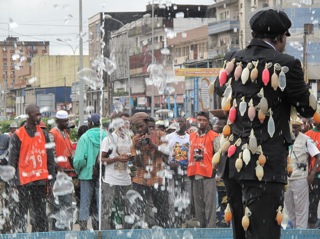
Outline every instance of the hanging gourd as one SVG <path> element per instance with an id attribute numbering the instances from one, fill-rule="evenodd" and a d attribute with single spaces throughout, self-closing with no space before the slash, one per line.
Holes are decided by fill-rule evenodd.
<path id="1" fill-rule="evenodd" d="M 279 63 L 275 63 L 274 66 L 274 71 L 271 77 L 271 84 L 272 88 L 276 91 L 279 85 L 279 77 L 276 71 L 279 71 L 281 69 L 281 65 Z"/>
<path id="2" fill-rule="evenodd" d="M 270 63 L 266 63 L 265 66 L 265 67 L 262 73 L 262 82 L 263 82 L 266 87 L 268 83 L 269 83 L 270 79 L 270 73 L 268 69 L 268 67 L 269 69 L 272 65 L 271 61 Z"/>
<path id="3" fill-rule="evenodd" d="M 236 104 L 236 99 L 234 99 L 233 102 L 233 104 L 229 111 L 228 119 L 231 125 L 234 121 L 235 121 L 237 112 L 236 113 L 237 102 Z"/>
<path id="4" fill-rule="evenodd" d="M 241 143 L 241 138 L 240 138 L 238 139 L 237 139 L 235 143 L 229 146 L 231 147 L 228 148 L 228 152 L 227 156 L 229 157 L 233 156 L 236 151 L 236 147 L 240 145 Z"/>
<path id="5" fill-rule="evenodd" d="M 219 164 L 221 155 L 221 150 L 219 149 L 214 155 L 212 159 L 212 165 L 215 166 Z"/>
<path id="6" fill-rule="evenodd" d="M 224 212 L 224 218 L 227 224 L 229 224 L 232 219 L 232 215 L 229 203 L 228 203 Z"/>
<path id="7" fill-rule="evenodd" d="M 255 82 L 256 78 L 257 80 L 258 75 L 258 71 L 257 67 L 259 62 L 259 60 L 251 62 L 253 63 L 254 67 L 251 71 L 250 76 L 251 81 L 254 82 Z"/>
<path id="8" fill-rule="evenodd" d="M 241 116 L 245 116 L 244 115 L 247 109 L 247 101 L 246 103 L 244 95 L 241 99 L 241 101 L 239 105 L 239 111 Z"/>
<path id="9" fill-rule="evenodd" d="M 249 78 L 250 72 L 251 67 L 252 69 L 252 64 L 250 61 L 245 68 L 243 70 L 241 74 L 241 80 L 243 85 L 246 84 L 246 83 Z"/>
<path id="10" fill-rule="evenodd" d="M 242 153 L 244 163 L 246 164 L 244 165 L 248 165 L 251 159 L 251 154 L 249 149 L 248 148 L 248 144 L 244 144 L 246 145 L 243 145 L 243 155 Z"/>
<path id="11" fill-rule="evenodd" d="M 258 145 L 257 144 L 257 139 L 254 133 L 254 129 L 251 129 L 250 135 L 249 138 L 249 148 L 252 154 L 255 154 L 257 150 Z"/>
<path id="12" fill-rule="evenodd" d="M 267 127 L 268 131 L 270 137 L 272 138 L 275 132 L 275 123 L 273 119 L 273 113 L 270 107 L 269 111 L 269 115 L 270 114 Z"/>
<path id="13" fill-rule="evenodd" d="M 226 65 L 226 61 L 224 61 L 224 63 L 223 67 L 219 72 L 219 83 L 221 88 L 227 81 L 228 73 L 226 69 L 224 69 L 225 65 Z"/>
<path id="14" fill-rule="evenodd" d="M 259 164 L 262 166 L 264 166 L 266 162 L 266 157 L 263 153 L 262 147 L 263 146 L 259 145 L 258 150 L 260 153 L 260 154 L 258 158 Z"/>
<path id="15" fill-rule="evenodd" d="M 279 206 L 277 210 L 275 211 L 277 211 L 276 220 L 278 225 L 280 226 L 283 218 L 282 211 L 282 206 Z"/>
<path id="16" fill-rule="evenodd" d="M 234 72 L 234 77 L 235 81 L 239 81 L 238 80 L 240 77 L 242 73 L 242 62 L 238 62 L 237 65 L 237 66 Z"/>
<path id="17" fill-rule="evenodd" d="M 256 164 L 255 170 L 256 176 L 257 177 L 259 181 L 261 181 L 264 175 L 264 170 L 262 166 L 260 165 L 258 160 L 257 159 Z"/>
<path id="18" fill-rule="evenodd" d="M 242 219 L 242 225 L 244 230 L 247 231 L 248 227 L 249 227 L 250 223 L 249 217 L 251 216 L 251 212 L 247 206 L 245 209 L 245 214 Z"/>
<path id="19" fill-rule="evenodd" d="M 259 93 L 258 92 L 258 97 L 260 97 L 261 98 L 259 104 L 258 103 L 258 107 L 262 112 L 262 113 L 266 114 L 268 111 L 268 102 L 266 98 L 264 96 L 264 90 L 262 87 Z"/>
<path id="20" fill-rule="evenodd" d="M 253 121 L 256 115 L 256 109 L 253 104 L 253 99 L 250 99 L 249 103 L 247 104 L 249 105 L 248 112 L 248 117 L 252 123 L 252 121 Z"/>
<path id="21" fill-rule="evenodd" d="M 226 68 L 225 68 L 228 74 L 228 75 L 233 71 L 235 64 L 235 58 L 234 58 L 226 64 Z"/>
<path id="22" fill-rule="evenodd" d="M 280 87 L 281 91 L 285 91 L 284 90 L 286 86 L 286 77 L 285 72 L 286 74 L 289 70 L 290 69 L 286 66 L 282 67 L 281 66 L 281 70 L 279 74 L 279 89 Z"/>
<path id="23" fill-rule="evenodd" d="M 238 173 L 239 171 L 240 173 L 240 169 L 241 170 L 243 166 L 242 153 L 243 152 L 240 152 L 237 159 L 236 159 L 235 163 L 235 167 Z"/>
<path id="24" fill-rule="evenodd" d="M 310 92 L 309 97 L 309 103 L 310 107 L 311 107 L 315 110 L 317 110 L 317 100 L 311 89 L 309 89 L 309 94 Z"/>

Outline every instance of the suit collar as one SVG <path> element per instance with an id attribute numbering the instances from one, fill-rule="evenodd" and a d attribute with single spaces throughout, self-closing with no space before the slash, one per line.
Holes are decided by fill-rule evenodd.
<path id="1" fill-rule="evenodd" d="M 264 41 L 260 39 L 252 39 L 248 46 L 247 47 L 249 48 L 253 46 L 264 47 L 262 48 L 267 48 L 275 50 L 275 49 L 272 45 L 267 43 Z"/>

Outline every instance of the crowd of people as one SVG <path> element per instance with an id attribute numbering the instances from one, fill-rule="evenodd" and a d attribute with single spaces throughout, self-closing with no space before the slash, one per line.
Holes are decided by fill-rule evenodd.
<path id="1" fill-rule="evenodd" d="M 114 113 L 109 124 L 106 128 L 99 114 L 93 112 L 88 119 L 88 125 L 78 127 L 78 142 L 71 142 L 68 132 L 68 113 L 62 110 L 55 113 L 56 126 L 48 132 L 41 125 L 41 114 L 38 106 L 31 104 L 26 107 L 27 121 L 8 136 L 0 135 L 1 164 L 10 166 L 15 169 L 15 177 L 2 187 L 13 200 L 6 200 L 11 225 L 5 229 L 9 232 L 26 232 L 29 213 L 32 232 L 55 230 L 72 230 L 73 224 L 79 224 L 81 230 L 87 230 L 90 216 L 93 229 L 121 229 L 161 227 L 166 228 L 197 227 L 208 228 L 232 226 L 234 239 L 279 238 L 285 213 L 294 228 L 319 228 L 320 169 L 320 118 L 315 100 L 304 80 L 300 61 L 283 53 L 292 22 L 284 12 L 269 9 L 256 13 L 250 20 L 253 39 L 242 51 L 226 53 L 224 66 L 215 82 L 215 94 L 221 97 L 221 110 L 204 111 L 197 112 L 195 125 L 181 116 L 173 119 L 170 126 L 166 127 L 142 111 L 131 116 L 121 112 Z M 67 210 L 77 215 L 77 220 L 71 220 Z M 269 71 L 270 66 L 273 70 L 272 78 Z"/>

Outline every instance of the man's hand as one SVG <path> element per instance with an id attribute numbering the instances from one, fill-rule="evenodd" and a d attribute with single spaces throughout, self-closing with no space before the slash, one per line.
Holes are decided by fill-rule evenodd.
<path id="1" fill-rule="evenodd" d="M 126 154 L 123 154 L 118 156 L 116 161 L 118 161 L 124 163 L 128 162 L 130 160 L 130 156 Z"/>

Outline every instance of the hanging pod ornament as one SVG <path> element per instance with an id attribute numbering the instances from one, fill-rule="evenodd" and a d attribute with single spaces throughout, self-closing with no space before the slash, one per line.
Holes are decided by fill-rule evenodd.
<path id="1" fill-rule="evenodd" d="M 252 64 L 250 61 L 245 68 L 243 70 L 241 74 L 241 80 L 243 85 L 246 84 L 246 83 L 249 78 L 250 72 L 251 67 L 252 69 Z"/>
<path id="2" fill-rule="evenodd" d="M 224 137 L 221 133 L 220 135 L 220 136 L 219 147 L 220 145 L 219 149 L 223 148 L 224 143 L 227 141 L 228 141 L 228 137 Z"/>
<path id="3" fill-rule="evenodd" d="M 248 227 L 249 227 L 250 223 L 249 217 L 251 216 L 251 212 L 249 208 L 247 206 L 245 209 L 245 214 L 242 219 L 242 225 L 245 231 L 247 231 Z"/>
<path id="4" fill-rule="evenodd" d="M 251 81 L 254 82 L 255 82 L 256 78 L 257 80 L 258 75 L 258 71 L 257 67 L 259 62 L 259 60 L 255 61 L 252 62 L 252 63 L 254 67 L 251 71 L 250 76 Z"/>
<path id="5" fill-rule="evenodd" d="M 230 135 L 231 131 L 231 129 L 229 125 L 227 123 L 223 128 L 222 133 L 224 137 L 226 137 Z"/>
<path id="6" fill-rule="evenodd" d="M 239 105 L 239 111 L 241 116 L 245 116 L 244 115 L 247 109 L 247 101 L 246 103 L 244 95 L 241 99 L 241 101 Z"/>
<path id="7" fill-rule="evenodd" d="M 229 136 L 225 142 L 223 144 L 221 148 L 221 153 L 223 154 L 227 153 L 228 150 L 231 144 L 230 141 L 232 141 L 233 137 Z"/>
<path id="8" fill-rule="evenodd" d="M 228 73 L 228 75 L 234 70 L 235 62 L 235 58 L 234 58 L 226 64 L 226 68 L 225 68 Z"/>
<path id="9" fill-rule="evenodd" d="M 228 73 L 226 69 L 225 70 L 226 61 L 224 61 L 224 63 L 223 67 L 219 72 L 219 82 L 221 88 L 227 81 Z"/>
<path id="10" fill-rule="evenodd" d="M 275 123 L 273 119 L 273 113 L 270 107 L 269 111 L 269 115 L 270 114 L 267 127 L 268 131 L 270 137 L 272 138 L 275 132 Z"/>
<path id="11" fill-rule="evenodd" d="M 257 177 L 259 181 L 261 181 L 264 175 L 264 170 L 262 166 L 260 165 L 258 160 L 257 159 L 256 164 L 255 170 L 256 176 Z"/>
<path id="12" fill-rule="evenodd" d="M 232 219 L 232 215 L 229 203 L 228 203 L 224 212 L 224 218 L 227 224 L 229 224 Z"/>
<path id="13" fill-rule="evenodd" d="M 317 110 L 317 100 L 314 94 L 313 94 L 311 89 L 309 89 L 309 94 L 310 92 L 309 99 L 309 103 L 310 107 L 311 107 L 315 110 Z"/>
<path id="14" fill-rule="evenodd" d="M 242 62 L 238 62 L 237 64 L 236 62 L 237 66 L 234 72 L 234 77 L 235 81 L 238 81 L 242 73 Z"/>
<path id="15" fill-rule="evenodd" d="M 290 119 L 291 117 L 292 121 L 296 121 L 297 117 L 298 117 L 297 112 L 297 111 L 296 107 L 292 106 L 291 105 L 290 114 Z"/>
<path id="16" fill-rule="evenodd" d="M 233 104 L 229 111 L 228 119 L 229 119 L 230 124 L 231 124 L 235 121 L 237 113 L 236 110 L 237 105 L 236 100 L 235 98 L 233 101 Z"/>
<path id="17" fill-rule="evenodd" d="M 268 69 L 269 68 L 273 65 L 272 64 L 270 61 L 269 63 L 265 63 L 265 67 L 262 73 L 262 81 L 266 87 L 269 82 L 270 80 L 270 73 Z"/>
<path id="18" fill-rule="evenodd" d="M 281 66 L 281 70 L 279 74 L 279 89 L 280 87 L 281 91 L 285 91 L 284 90 L 286 86 L 286 77 L 285 72 L 286 74 L 289 70 L 290 69 L 286 66 L 282 67 Z"/>
<path id="19" fill-rule="evenodd" d="M 259 104 L 258 103 L 258 108 L 261 109 L 262 113 L 266 114 L 268 111 L 268 102 L 266 98 L 264 96 L 264 90 L 262 87 L 259 93 L 258 92 L 258 97 L 260 97 L 261 98 Z"/>
<path id="20" fill-rule="evenodd" d="M 274 66 L 274 71 L 271 77 L 271 84 L 272 88 L 276 91 L 279 85 L 279 77 L 277 73 L 275 72 L 281 70 L 281 65 L 279 63 L 275 63 Z"/>
<path id="21" fill-rule="evenodd" d="M 243 166 L 242 153 L 243 152 L 240 152 L 237 159 L 236 159 L 235 163 L 235 167 L 238 173 L 239 171 L 240 173 L 240 169 L 241 170 Z"/>
<path id="22" fill-rule="evenodd" d="M 256 109 L 253 104 L 253 99 L 250 99 L 249 103 L 247 104 L 249 105 L 248 112 L 248 117 L 252 123 L 252 121 L 253 121 L 256 115 Z"/>
<path id="23" fill-rule="evenodd" d="M 263 123 L 265 119 L 266 115 L 263 113 L 261 109 L 259 109 L 258 114 L 258 118 L 261 124 L 262 123 Z"/>
<path id="24" fill-rule="evenodd" d="M 279 206 L 277 210 L 275 211 L 277 212 L 276 219 L 278 225 L 280 226 L 283 218 L 282 210 L 282 206 Z"/>
<path id="25" fill-rule="evenodd" d="M 264 166 L 266 162 L 266 157 L 263 153 L 262 147 L 263 146 L 259 145 L 258 150 L 260 153 L 260 154 L 258 158 L 259 164 L 262 166 Z"/>
<path id="26" fill-rule="evenodd" d="M 231 147 L 228 148 L 228 152 L 227 156 L 229 157 L 233 156 L 236 151 L 236 147 L 240 145 L 241 143 L 241 138 L 240 138 L 238 139 L 237 139 L 235 143 L 229 146 Z"/>
<path id="27" fill-rule="evenodd" d="M 244 144 L 246 145 L 243 145 L 243 155 L 242 153 L 243 157 L 243 161 L 245 162 L 245 165 L 248 165 L 251 159 L 251 154 L 249 149 L 248 148 L 248 144 Z"/>
<path id="28" fill-rule="evenodd" d="M 214 155 L 212 159 L 212 166 L 215 166 L 219 164 L 221 155 L 221 150 L 219 149 Z"/>
<path id="29" fill-rule="evenodd" d="M 251 129 L 251 130 L 249 138 L 249 148 L 252 154 L 255 154 L 257 150 L 258 147 L 257 143 L 257 139 L 254 133 L 254 129 Z"/>

